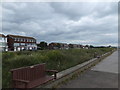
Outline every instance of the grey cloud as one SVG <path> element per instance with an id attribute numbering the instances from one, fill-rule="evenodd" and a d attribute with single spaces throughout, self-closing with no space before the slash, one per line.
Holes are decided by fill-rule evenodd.
<path id="1" fill-rule="evenodd" d="M 2 18 L 3 26 L 3 33 L 8 34 L 14 34 L 30 36 L 36 37 L 38 42 L 39 42 L 44 40 L 48 42 L 55 41 L 59 41 L 63 42 L 89 44 L 95 44 L 97 45 L 102 43 L 105 44 L 113 43 L 117 43 L 117 37 L 115 36 L 106 36 L 101 34 L 113 33 L 117 33 L 117 3 L 91 3 L 74 3 L 76 2 L 68 3 L 53 3 L 49 2 L 51 3 L 4 3 L 3 6 L 3 20 Z M 86 41 L 87 42 L 82 42 L 82 41 Z M 105 40 L 105 42 L 102 41 Z"/>
<path id="2" fill-rule="evenodd" d="M 70 3 L 71 2 L 65 3 L 67 2 L 63 3 L 51 3 L 51 5 L 54 9 L 56 13 L 63 14 L 71 19 L 75 19 L 76 20 L 83 16 L 90 14 L 93 10 L 96 5 L 96 3 L 91 3 L 85 2 L 87 3 L 82 2 L 80 3 L 76 2 Z"/>
<path id="3" fill-rule="evenodd" d="M 100 18 L 110 15 L 118 14 L 118 3 L 114 2 L 111 3 L 100 3 L 99 8 L 98 6 L 94 7 L 96 8 L 96 12 L 94 13 L 97 13 L 93 16 L 96 17 Z"/>

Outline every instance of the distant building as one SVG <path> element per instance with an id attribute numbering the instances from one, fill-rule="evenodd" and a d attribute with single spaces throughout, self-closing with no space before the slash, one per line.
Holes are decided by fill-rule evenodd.
<path id="1" fill-rule="evenodd" d="M 60 48 L 60 44 L 58 43 L 50 43 L 49 45 L 49 49 L 59 49 Z"/>
<path id="2" fill-rule="evenodd" d="M 29 50 L 37 50 L 36 39 L 32 37 L 21 36 L 15 35 L 7 35 L 8 49 L 11 51 L 16 51 Z"/>
<path id="3" fill-rule="evenodd" d="M 69 48 L 83 48 L 83 45 L 77 44 L 69 44 Z"/>
<path id="4" fill-rule="evenodd" d="M 67 43 L 59 43 L 60 45 L 60 49 L 69 49 L 69 47 Z"/>
<path id="5" fill-rule="evenodd" d="M 82 47 L 85 49 L 89 49 L 91 47 L 87 45 L 86 45 Z"/>
<path id="6" fill-rule="evenodd" d="M 78 44 L 73 44 L 73 48 L 78 48 L 79 47 Z"/>
<path id="7" fill-rule="evenodd" d="M 0 51 L 8 51 L 7 38 L 5 35 L 1 34 L 0 35 Z"/>
<path id="8" fill-rule="evenodd" d="M 49 49 L 68 49 L 69 47 L 67 43 L 50 43 L 49 45 Z"/>

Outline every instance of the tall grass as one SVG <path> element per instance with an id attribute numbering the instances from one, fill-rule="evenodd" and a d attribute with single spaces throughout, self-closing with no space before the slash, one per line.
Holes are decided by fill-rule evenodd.
<path id="1" fill-rule="evenodd" d="M 84 62 L 88 60 L 89 60 L 94 57 L 94 53 L 96 52 L 100 55 L 107 52 L 112 50 L 113 48 L 96 48 L 92 49 L 77 49 L 61 50 L 51 50 L 35 51 L 29 51 L 13 52 L 6 52 L 2 53 L 2 70 L 3 68 L 2 77 L 3 75 L 2 80 L 2 84 L 3 88 L 7 88 L 10 87 L 11 80 L 11 76 L 10 69 L 19 68 L 19 67 L 28 66 L 41 63 L 46 63 L 46 67 L 49 69 L 55 69 L 59 71 L 61 71 L 76 65 Z"/>

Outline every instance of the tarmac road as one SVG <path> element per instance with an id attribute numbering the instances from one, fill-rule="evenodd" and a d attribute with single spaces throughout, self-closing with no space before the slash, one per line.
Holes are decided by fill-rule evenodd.
<path id="1" fill-rule="evenodd" d="M 75 79 L 70 81 L 65 85 L 60 86 L 60 88 L 118 88 L 118 51 L 115 51 L 114 53 L 106 58 L 98 64 L 86 72 L 82 74 L 77 78 Z"/>

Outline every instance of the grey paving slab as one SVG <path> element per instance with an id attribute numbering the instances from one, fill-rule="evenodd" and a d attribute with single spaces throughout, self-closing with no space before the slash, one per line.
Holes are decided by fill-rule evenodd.
<path id="1" fill-rule="evenodd" d="M 118 51 L 115 52 L 110 56 L 106 58 L 94 67 L 90 70 L 93 70 L 98 71 L 109 72 L 114 73 L 118 73 Z"/>
<path id="2" fill-rule="evenodd" d="M 81 75 L 81 76 L 76 79 L 71 81 L 66 84 L 61 86 L 60 88 L 118 88 L 118 75 L 114 73 L 103 72 L 97 71 L 93 71 L 91 70 L 87 72 L 86 73 Z"/>
<path id="3" fill-rule="evenodd" d="M 115 52 L 110 56 L 106 58 L 90 70 L 84 73 L 77 78 L 73 80 L 70 81 L 65 85 L 60 86 L 60 88 L 118 88 L 118 53 L 117 51 Z"/>

